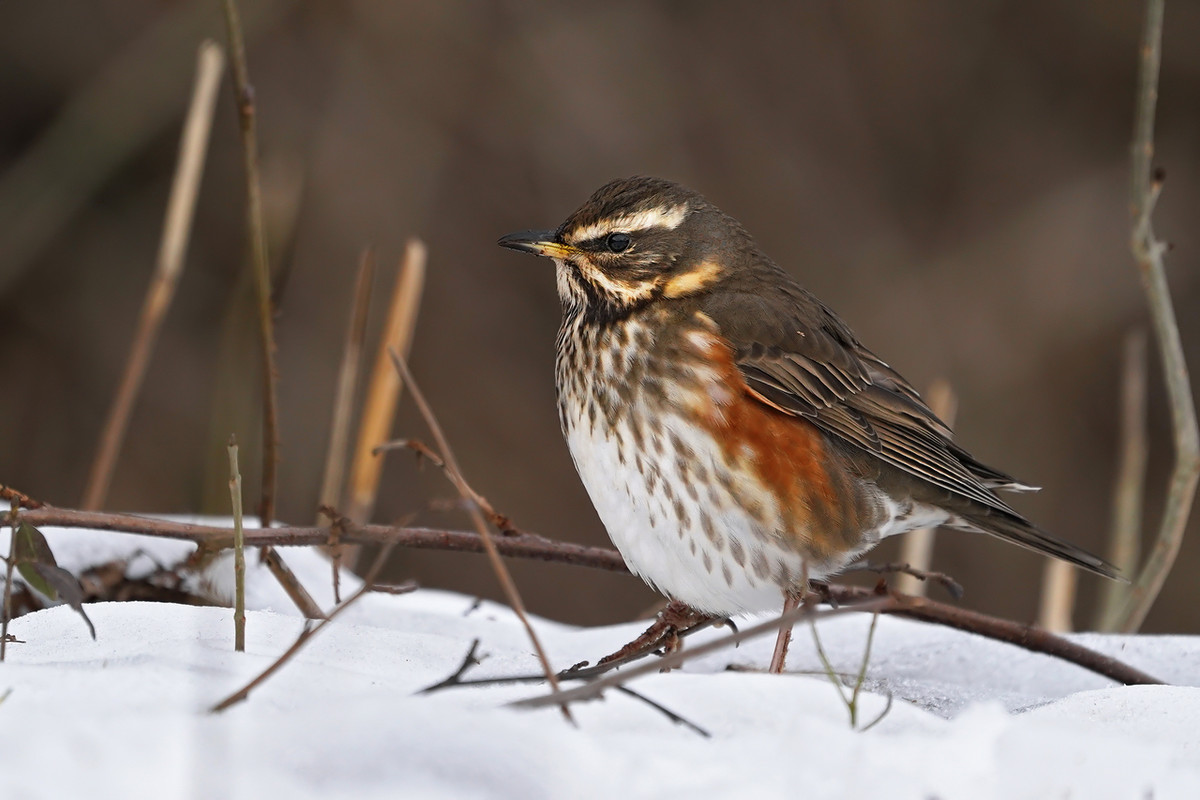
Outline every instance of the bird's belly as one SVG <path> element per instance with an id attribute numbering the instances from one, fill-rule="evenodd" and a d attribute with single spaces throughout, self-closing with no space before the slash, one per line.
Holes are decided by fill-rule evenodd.
<path id="1" fill-rule="evenodd" d="M 652 413 L 629 413 L 609 422 L 567 409 L 564 419 L 567 442 L 583 483 L 610 537 L 632 571 L 661 592 L 700 611 L 725 615 L 779 609 L 784 590 L 800 587 L 805 560 L 792 539 L 782 534 L 781 516 L 774 499 L 748 475 L 730 468 L 718 443 L 674 413 L 657 407 Z M 821 565 L 812 565 L 810 577 L 820 577 Z M 632 429 L 634 419 L 644 420 L 641 431 Z"/>

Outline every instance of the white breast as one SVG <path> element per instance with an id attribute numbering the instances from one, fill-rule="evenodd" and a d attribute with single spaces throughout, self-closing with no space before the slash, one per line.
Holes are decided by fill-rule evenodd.
<path id="1" fill-rule="evenodd" d="M 674 391 L 628 383 L 629 365 L 613 351 L 564 352 L 560 337 L 560 412 L 566 439 L 577 470 L 606 529 L 631 570 L 660 591 L 701 611 L 725 614 L 779 609 L 782 602 L 782 586 L 796 584 L 802 572 L 801 558 L 779 533 L 779 509 L 758 504 L 757 517 L 748 512 L 736 495 L 754 488 L 738 484 L 744 479 L 731 472 L 717 443 L 680 417 Z M 583 358 L 582 392 L 562 393 L 564 359 Z M 623 386 L 618 414 L 604 414 L 616 399 L 606 387 Z M 716 378 L 696 369 L 691 378 L 701 382 Z"/>

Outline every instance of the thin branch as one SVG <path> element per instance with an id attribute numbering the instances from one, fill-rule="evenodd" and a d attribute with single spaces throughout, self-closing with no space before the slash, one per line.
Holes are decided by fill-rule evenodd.
<path id="1" fill-rule="evenodd" d="M 436 683 L 419 690 L 418 694 L 430 694 L 448 688 L 462 684 L 462 679 L 469 670 L 476 666 L 480 665 L 487 655 L 476 655 L 481 639 L 475 638 L 472 642 L 466 654 L 457 669 L 446 678 Z M 542 676 L 537 676 L 540 681 Z"/>
<path id="2" fill-rule="evenodd" d="M 1147 432 L 1148 345 L 1146 332 L 1139 328 L 1128 333 L 1124 340 L 1121 381 L 1118 466 L 1113 494 L 1112 527 L 1110 538 L 1109 560 L 1124 574 L 1132 575 L 1136 572 L 1140 558 L 1146 467 L 1148 451 Z M 1110 621 L 1114 619 L 1121 602 L 1128 590 L 1128 584 L 1117 581 L 1105 581 L 1102 588 L 1102 603 L 1095 622 L 1096 630 L 1111 631 Z"/>
<path id="3" fill-rule="evenodd" d="M 919 585 L 931 582 L 938 584 L 955 600 L 961 600 L 965 594 L 964 588 L 952 577 L 944 573 L 918 568 L 906 562 L 889 562 L 882 564 L 856 563 L 844 569 L 841 573 L 864 571 L 882 575 L 894 573 L 909 577 Z M 924 596 L 925 592 L 916 594 L 896 588 L 901 593 L 916 596 Z"/>
<path id="4" fill-rule="evenodd" d="M 614 689 L 642 702 L 660 712 L 675 724 L 686 727 L 704 738 L 711 738 L 710 732 L 657 702 L 638 692 L 623 685 L 618 685 Z"/>
<path id="5" fill-rule="evenodd" d="M 481 640 L 476 638 L 456 670 L 445 679 L 420 690 L 417 694 L 428 694 L 457 687 L 507 684 L 525 682 L 535 682 L 544 680 L 544 675 L 519 676 L 515 678 L 500 678 L 476 680 L 464 680 L 467 673 L 482 663 L 487 655 L 476 655 Z M 705 738 L 711 738 L 711 734 L 702 728 L 657 702 L 625 686 L 617 686 L 618 690 L 660 712 L 674 723 L 685 726 Z M 587 679 L 578 675 L 565 675 L 559 674 L 565 679 Z"/>
<path id="6" fill-rule="evenodd" d="M 473 502 L 468 510 L 494 572 L 510 605 L 522 624 L 535 650 L 553 694 L 559 693 L 558 681 L 543 647 L 527 616 L 521 596 L 504 562 L 478 505 Z M 435 416 L 404 359 L 393 350 L 389 354 L 401 379 L 408 385 L 413 398 L 432 434 L 453 481 L 464 499 L 474 501 L 474 493 L 467 484 L 451 448 Z M 567 706 L 564 702 L 561 706 L 564 717 L 569 721 L 573 721 Z"/>
<path id="7" fill-rule="evenodd" d="M 599 698 L 606 689 L 622 685 L 640 676 L 675 668 L 688 661 L 760 636 L 776 632 L 785 626 L 790 626 L 801 620 L 830 618 L 854 612 L 873 611 L 887 603 L 885 598 L 876 597 L 837 609 L 817 610 L 807 606 L 800 606 L 759 624 L 704 643 L 695 647 L 670 653 L 657 660 L 646 662 L 575 688 L 516 701 L 508 705 L 519 708 L 534 708 Z"/>
<path id="8" fill-rule="evenodd" d="M 377 445 L 371 452 L 375 455 L 399 449 L 407 449 L 416 454 L 419 459 L 427 459 L 443 472 L 452 483 L 456 483 L 455 477 L 444 461 L 425 443 L 415 439 L 399 439 Z M 476 491 L 470 485 L 466 485 L 467 495 L 463 501 L 477 505 L 490 522 L 506 535 L 522 532 L 513 523 L 510 517 L 497 511 L 487 498 Z"/>
<path id="9" fill-rule="evenodd" d="M 391 546 L 384 546 L 364 578 L 364 583 L 357 591 L 333 609 L 325 618 L 314 624 L 306 620 L 305 627 L 294 643 L 267 668 L 243 687 L 210 708 L 210 713 L 220 712 L 246 699 L 252 690 L 256 688 L 272 675 L 303 648 L 307 641 L 321 631 L 325 626 L 372 589 L 375 580 L 391 552 Z"/>
<path id="10" fill-rule="evenodd" d="M 277 551 L 271 545 L 265 545 L 260 552 L 260 562 L 266 566 L 304 616 L 310 619 L 325 619 L 325 614 L 291 569 L 286 564 Z"/>
<path id="11" fill-rule="evenodd" d="M 247 201 L 247 225 L 258 304 L 258 315 L 263 361 L 263 420 L 262 495 L 258 514 L 264 526 L 269 526 L 274 517 L 279 443 L 278 423 L 277 372 L 275 363 L 274 314 L 266 233 L 263 218 L 257 139 L 257 117 L 253 88 L 250 84 L 241 22 L 235 0 L 222 0 L 234 82 L 235 97 L 240 123 Z"/>
<path id="12" fill-rule="evenodd" d="M 104 504 L 135 401 L 139 393 L 163 321 L 172 302 L 182 271 L 207 153 L 218 89 L 224 68 L 224 54 L 219 44 L 206 40 L 201 43 L 197 55 L 196 75 L 191 101 L 183 128 L 175 174 L 167 206 L 155 271 L 145 297 L 138 324 L 124 372 L 101 434 L 98 450 L 90 471 L 82 505 L 84 509 L 99 510 Z"/>
<path id="13" fill-rule="evenodd" d="M 879 611 L 967 631 L 1069 661 L 1122 684 L 1156 684 L 1161 682 L 1143 672 L 1063 638 L 1036 628 L 922 598 L 893 595 L 895 601 Z M 149 535 L 192 541 L 209 548 L 232 546 L 231 532 L 226 528 L 102 512 L 86 512 L 46 506 L 37 509 L 20 511 L 20 518 L 36 526 L 82 528 Z M 499 555 L 628 573 L 620 554 L 609 548 L 587 547 L 527 533 L 491 539 Z M 481 553 L 486 550 L 482 538 L 476 532 L 394 527 L 378 525 L 346 526 L 342 534 L 344 540 L 362 544 L 391 544 L 409 548 Z M 243 532 L 248 545 L 320 545 L 328 542 L 329 530 L 315 527 L 281 527 L 266 529 L 248 529 Z M 834 584 L 823 589 L 831 603 L 852 603 L 874 596 L 873 590 Z"/>
<path id="14" fill-rule="evenodd" d="M 1071 663 L 1126 685 L 1161 685 L 1161 681 L 1145 672 L 1111 657 L 1089 649 L 1070 640 L 1034 626 L 1001 619 L 977 612 L 952 606 L 927 599 L 893 594 L 889 603 L 879 608 L 881 613 L 942 625 L 1018 646 L 1030 651 L 1043 653 Z M 872 590 L 848 586 L 830 586 L 831 593 L 841 602 L 854 602 L 874 595 Z"/>
<path id="15" fill-rule="evenodd" d="M 234 569 L 235 583 L 234 604 L 235 652 L 245 652 L 245 551 L 243 531 L 242 492 L 242 481 L 238 463 L 238 450 L 235 438 L 231 436 L 228 448 L 231 478 L 229 482 L 234 524 Z"/>
<path id="16" fill-rule="evenodd" d="M 1175 459 L 1158 536 L 1146 562 L 1114 619 L 1114 628 L 1130 633 L 1138 630 L 1160 592 L 1179 551 L 1200 474 L 1200 439 L 1189 378 L 1163 262 L 1166 245 L 1154 236 L 1151 217 L 1162 186 L 1162 174 L 1151 175 L 1155 107 L 1157 99 L 1165 0 L 1149 0 L 1146 15 L 1132 156 L 1131 204 L 1132 226 L 1131 247 L 1147 297 L 1166 380 L 1174 432 Z"/>

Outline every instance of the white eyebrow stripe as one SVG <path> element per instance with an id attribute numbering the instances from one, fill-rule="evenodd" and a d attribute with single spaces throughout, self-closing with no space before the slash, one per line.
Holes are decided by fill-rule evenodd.
<path id="1" fill-rule="evenodd" d="M 611 232 L 633 232 L 656 228 L 674 230 L 684 221 L 690 209 L 687 203 L 673 206 L 653 208 L 605 219 L 570 232 L 568 241 L 574 243 L 599 238 Z"/>

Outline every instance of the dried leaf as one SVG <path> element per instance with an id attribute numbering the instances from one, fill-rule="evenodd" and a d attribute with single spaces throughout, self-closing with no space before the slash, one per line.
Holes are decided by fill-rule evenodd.
<path id="1" fill-rule="evenodd" d="M 26 522 L 20 522 L 15 533 L 12 558 L 19 573 L 32 588 L 51 599 L 58 599 L 53 585 L 45 580 L 34 568 L 37 563 L 57 568 L 57 563 L 43 534 L 34 526 Z"/>
<path id="2" fill-rule="evenodd" d="M 34 563 L 30 566 L 44 581 L 52 587 L 57 596 L 61 599 L 81 616 L 87 625 L 93 639 L 97 638 L 93 625 L 83 609 L 83 590 L 78 580 L 68 571 L 52 564 Z"/>

